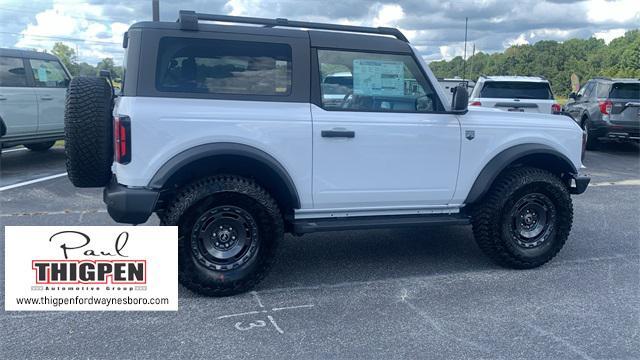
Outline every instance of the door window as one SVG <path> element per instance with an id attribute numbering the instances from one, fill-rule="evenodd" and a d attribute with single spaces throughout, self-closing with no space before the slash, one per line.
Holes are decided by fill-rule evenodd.
<path id="1" fill-rule="evenodd" d="M 327 50 L 318 50 L 318 58 L 320 77 L 321 99 L 322 107 L 327 110 L 390 112 L 432 112 L 440 109 L 438 97 L 433 89 L 423 76 L 418 65 L 411 56 L 405 55 Z"/>
<path id="2" fill-rule="evenodd" d="M 66 88 L 68 84 L 69 78 L 59 62 L 54 60 L 43 60 L 31 59 L 29 60 L 34 76 L 36 87 L 59 88 Z"/>
<path id="3" fill-rule="evenodd" d="M 26 75 L 22 58 L 6 57 L 0 57 L 0 87 L 25 87 L 27 84 Z"/>
<path id="4" fill-rule="evenodd" d="M 586 86 L 586 87 L 582 96 L 586 99 L 586 98 L 590 98 L 592 96 L 594 88 L 595 88 L 595 82 L 589 82 Z"/>

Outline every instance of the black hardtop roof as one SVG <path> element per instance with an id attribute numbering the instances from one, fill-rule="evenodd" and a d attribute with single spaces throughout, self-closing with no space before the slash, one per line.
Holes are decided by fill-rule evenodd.
<path id="1" fill-rule="evenodd" d="M 57 57 L 51 54 L 47 53 L 30 50 L 0 48 L 0 56 L 26 58 L 44 60 L 59 60 Z"/>
<path id="2" fill-rule="evenodd" d="M 224 19 L 220 21 L 232 23 L 236 20 L 240 23 L 251 24 L 255 25 L 240 25 L 236 24 L 226 25 L 207 23 L 191 23 L 187 26 L 180 22 L 157 22 L 149 21 L 136 23 L 131 26 L 129 30 L 176 30 L 191 34 L 195 31 L 274 36 L 293 38 L 304 38 L 309 39 L 312 47 L 397 52 L 410 53 L 411 49 L 406 39 L 397 29 L 387 28 L 380 28 L 358 27 L 290 21 L 285 19 L 270 19 L 250 18 L 216 15 L 209 15 L 216 19 Z M 313 26 L 312 30 L 302 27 L 302 25 Z M 209 21 L 206 17 L 203 21 Z M 184 11 L 180 11 L 182 16 Z M 261 24 L 268 25 L 256 26 Z"/>

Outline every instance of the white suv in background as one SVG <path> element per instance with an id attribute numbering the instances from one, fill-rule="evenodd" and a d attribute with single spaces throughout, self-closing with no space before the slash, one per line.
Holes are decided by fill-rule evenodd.
<path id="1" fill-rule="evenodd" d="M 71 78 L 67 70 L 56 56 L 41 52 L 11 49 L 0 49 L 0 148 L 22 145 L 34 151 L 45 151 L 52 147 L 56 140 L 64 139 L 64 114 L 66 89 Z"/>
<path id="2" fill-rule="evenodd" d="M 469 106 L 478 106 L 494 108 L 514 112 L 523 112 L 546 113 L 557 114 L 561 112 L 561 107 L 555 100 L 550 85 L 549 81 L 542 77 L 522 76 L 480 76 L 471 94 L 469 102 Z"/>

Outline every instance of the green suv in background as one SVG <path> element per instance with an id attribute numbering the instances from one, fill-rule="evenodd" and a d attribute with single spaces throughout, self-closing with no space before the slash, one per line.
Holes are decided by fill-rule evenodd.
<path id="1" fill-rule="evenodd" d="M 53 55 L 41 52 L 12 49 L 0 49 L 0 148 L 22 145 L 34 151 L 45 151 L 52 147 L 56 140 L 64 139 L 64 110 L 66 89 L 71 78 L 68 72 L 58 58 Z"/>
<path id="2" fill-rule="evenodd" d="M 601 140 L 631 141 L 640 142 L 640 79 L 595 78 L 590 80 L 576 93 L 569 94 L 569 101 L 564 107 L 564 111 L 570 114 L 587 133 L 587 148 L 592 150 L 597 148 Z"/>

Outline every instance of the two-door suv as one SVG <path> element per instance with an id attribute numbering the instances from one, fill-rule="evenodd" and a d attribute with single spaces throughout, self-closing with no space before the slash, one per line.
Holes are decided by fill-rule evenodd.
<path id="1" fill-rule="evenodd" d="M 179 226 L 180 282 L 202 294 L 221 296 L 248 290 L 263 278 L 274 259 L 276 246 L 286 233 L 301 234 L 321 231 L 438 224 L 472 224 L 478 246 L 498 264 L 511 268 L 530 268 L 542 265 L 558 253 L 570 233 L 573 211 L 570 195 L 584 192 L 590 179 L 580 175 L 583 132 L 570 117 L 483 109 L 467 110 L 468 96 L 465 88 L 458 89 L 449 104 L 433 73 L 399 30 L 390 28 L 375 28 L 216 15 L 181 11 L 178 22 L 143 22 L 132 25 L 124 37 L 125 75 L 122 93 L 115 100 L 107 78 L 74 78 L 69 87 L 66 111 L 66 144 L 68 173 L 72 182 L 78 187 L 102 187 L 109 214 L 117 222 L 135 224 L 144 223 L 155 212 L 163 225 Z M 351 74 L 339 92 L 325 85 L 334 74 Z"/>

